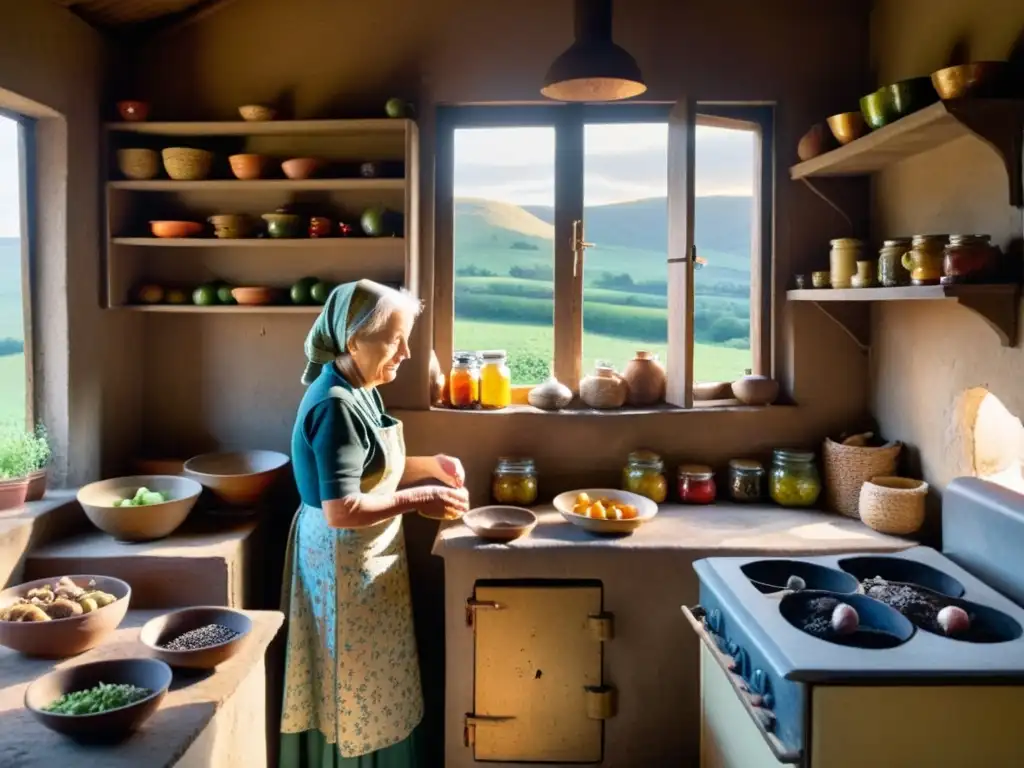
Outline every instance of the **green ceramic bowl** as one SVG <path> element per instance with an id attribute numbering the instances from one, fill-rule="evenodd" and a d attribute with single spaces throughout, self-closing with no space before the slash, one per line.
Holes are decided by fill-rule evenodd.
<path id="1" fill-rule="evenodd" d="M 893 103 L 891 91 L 887 88 L 880 89 L 860 99 L 860 107 L 865 120 L 872 130 L 876 130 L 896 120 L 899 116 Z"/>
<path id="2" fill-rule="evenodd" d="M 924 108 L 938 101 L 939 97 L 930 77 L 919 77 L 901 81 L 882 89 L 889 92 L 891 103 L 898 119 Z"/>

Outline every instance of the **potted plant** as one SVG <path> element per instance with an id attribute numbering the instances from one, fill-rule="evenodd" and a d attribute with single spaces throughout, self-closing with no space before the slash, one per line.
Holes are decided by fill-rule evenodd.
<path id="1" fill-rule="evenodd" d="M 0 434 L 0 509 L 8 509 L 19 506 L 26 501 L 34 501 L 42 498 L 46 489 L 46 467 L 51 457 L 51 452 L 45 427 L 40 423 L 34 430 L 10 429 Z"/>

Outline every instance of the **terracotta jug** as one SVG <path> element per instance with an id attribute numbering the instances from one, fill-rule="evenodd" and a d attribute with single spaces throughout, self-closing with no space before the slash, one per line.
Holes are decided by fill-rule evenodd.
<path id="1" fill-rule="evenodd" d="M 656 355 L 647 351 L 637 351 L 634 358 L 627 364 L 623 372 L 622 377 L 626 382 L 628 389 L 626 403 L 635 406 L 646 406 L 658 403 L 664 399 L 666 387 L 666 372 L 657 359 Z"/>
<path id="2" fill-rule="evenodd" d="M 583 402 L 590 407 L 600 409 L 610 409 L 619 408 L 625 403 L 628 387 L 624 379 L 610 366 L 598 364 L 592 374 L 584 378 L 580 383 L 580 397 Z"/>

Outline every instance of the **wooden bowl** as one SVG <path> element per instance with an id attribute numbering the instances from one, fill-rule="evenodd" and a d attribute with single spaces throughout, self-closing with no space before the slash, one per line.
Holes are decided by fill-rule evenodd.
<path id="1" fill-rule="evenodd" d="M 1007 63 L 1002 61 L 983 61 L 943 68 L 931 74 L 931 79 L 935 90 L 941 99 L 946 100 L 974 96 L 988 96 L 994 93 L 1007 67 Z"/>
<path id="2" fill-rule="evenodd" d="M 213 154 L 207 150 L 183 147 L 172 147 L 161 150 L 165 169 L 172 180 L 204 180 L 209 176 L 212 166 Z"/>
<path id="3" fill-rule="evenodd" d="M 58 669 L 34 681 L 25 692 L 24 705 L 34 718 L 48 729 L 82 742 L 115 742 L 125 738 L 138 729 L 159 707 L 172 681 L 172 671 L 168 665 L 158 659 L 128 658 L 95 662 Z M 146 698 L 127 706 L 101 713 L 84 715 L 67 715 L 48 712 L 43 709 L 65 694 L 91 688 L 102 682 L 110 684 L 128 684 L 153 691 Z"/>
<path id="4" fill-rule="evenodd" d="M 116 103 L 117 110 L 122 120 L 129 122 L 139 122 L 144 121 L 148 118 L 150 107 L 149 103 L 141 100 L 123 100 Z"/>
<path id="5" fill-rule="evenodd" d="M 462 517 L 462 521 L 480 538 L 501 542 L 508 542 L 528 534 L 536 526 L 538 519 L 534 513 L 527 509 L 512 506 L 494 505 L 471 510 Z"/>
<path id="6" fill-rule="evenodd" d="M 281 167 L 284 174 L 287 178 L 295 180 L 303 180 L 311 178 L 322 166 L 322 161 L 317 158 L 294 158 L 286 160 L 281 163 Z"/>
<path id="7" fill-rule="evenodd" d="M 265 164 L 265 160 L 264 156 L 257 154 L 238 154 L 229 156 L 229 163 L 233 174 L 240 180 L 253 180 L 261 178 Z"/>
<path id="8" fill-rule="evenodd" d="M 91 612 L 70 617 L 42 622 L 22 622 L 0 621 L 0 645 L 30 656 L 45 658 L 64 658 L 82 653 L 98 645 L 118 627 L 127 612 L 131 594 L 130 586 L 124 581 L 111 577 L 95 575 L 70 575 L 70 579 L 77 585 L 84 588 L 91 582 L 95 582 L 95 587 L 116 597 L 115 602 Z M 31 581 L 0 592 L 0 609 L 8 607 L 36 587 L 55 584 L 59 577 Z"/>
<path id="9" fill-rule="evenodd" d="M 160 159 L 158 154 L 155 150 L 143 148 L 127 148 L 117 150 L 117 159 L 118 169 L 125 178 L 132 180 L 149 180 L 154 178 L 158 175 L 160 167 Z"/>
<path id="10" fill-rule="evenodd" d="M 252 630 L 252 620 L 242 612 L 222 607 L 188 607 L 152 619 L 143 626 L 140 635 L 140 640 L 154 656 L 172 667 L 205 670 L 211 670 L 236 654 L 242 649 Z M 169 650 L 161 646 L 187 632 L 210 624 L 218 624 L 238 632 L 238 636 L 224 643 L 194 650 Z"/>
<path id="11" fill-rule="evenodd" d="M 277 289 L 273 288 L 253 286 L 246 287 L 237 287 L 232 289 L 231 295 L 239 305 L 252 306 L 264 306 L 276 304 L 281 296 L 281 292 Z"/>
<path id="12" fill-rule="evenodd" d="M 267 106 L 254 104 L 252 105 L 244 105 L 239 107 L 239 112 L 243 120 L 252 122 L 269 121 L 275 119 L 277 112 L 274 108 Z"/>
<path id="13" fill-rule="evenodd" d="M 202 492 L 202 486 L 193 480 L 175 475 L 137 475 L 94 482 L 83 487 L 78 491 L 77 499 L 89 519 L 97 528 L 121 541 L 149 541 L 167 537 L 184 522 Z M 113 501 L 130 497 L 141 487 L 169 493 L 171 500 L 167 502 L 139 507 L 113 507 Z"/>
<path id="14" fill-rule="evenodd" d="M 616 489 L 598 489 L 580 489 L 563 493 L 555 497 L 553 504 L 567 521 L 586 530 L 596 533 L 618 535 L 630 533 L 653 518 L 658 513 L 658 505 L 653 501 L 641 495 Z M 576 514 L 573 509 L 577 496 L 582 493 L 587 493 L 592 499 L 606 498 L 636 507 L 639 517 L 629 520 L 599 520 Z"/>
<path id="15" fill-rule="evenodd" d="M 274 451 L 253 450 L 233 452 L 201 454 L 186 461 L 184 467 L 185 475 L 195 480 L 211 491 L 222 502 L 231 506 L 245 506 L 257 503 L 289 463 L 289 456 Z"/>
<path id="16" fill-rule="evenodd" d="M 154 236 L 160 238 L 186 238 L 200 234 L 203 230 L 203 226 L 201 223 L 192 221 L 150 221 L 150 227 L 151 231 Z"/>
<path id="17" fill-rule="evenodd" d="M 827 123 L 835 139 L 843 146 L 867 134 L 869 129 L 861 112 L 847 112 L 828 117 Z"/>

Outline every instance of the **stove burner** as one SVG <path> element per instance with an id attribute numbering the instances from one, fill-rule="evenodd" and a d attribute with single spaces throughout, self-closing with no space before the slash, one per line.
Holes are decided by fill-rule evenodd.
<path id="1" fill-rule="evenodd" d="M 876 600 L 860 595 L 835 595 L 824 592 L 802 591 L 784 596 L 779 605 L 780 612 L 794 627 L 821 640 L 841 645 L 869 649 L 888 649 L 897 647 L 911 638 L 914 632 L 914 625 L 897 611 Z M 842 602 L 850 606 L 858 613 L 859 625 L 855 632 L 841 633 L 834 629 L 832 619 L 835 610 Z"/>
<path id="2" fill-rule="evenodd" d="M 854 576 L 860 583 L 877 577 L 885 581 L 924 587 L 931 592 L 954 598 L 962 598 L 966 590 L 958 580 L 931 566 L 909 559 L 891 556 L 862 556 L 839 559 L 838 565 L 845 572 Z"/>

